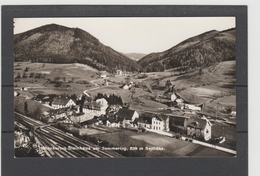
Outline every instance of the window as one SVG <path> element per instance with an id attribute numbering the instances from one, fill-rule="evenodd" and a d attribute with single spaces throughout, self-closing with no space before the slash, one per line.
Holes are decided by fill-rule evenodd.
<path id="1" fill-rule="evenodd" d="M 207 128 L 206 133 L 209 133 L 208 129 Z"/>

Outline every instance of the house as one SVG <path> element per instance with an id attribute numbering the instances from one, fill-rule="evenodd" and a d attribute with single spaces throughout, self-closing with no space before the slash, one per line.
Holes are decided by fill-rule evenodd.
<path id="1" fill-rule="evenodd" d="M 121 70 L 117 70 L 116 73 L 118 75 L 122 75 L 122 71 Z"/>
<path id="2" fill-rule="evenodd" d="M 138 125 L 139 129 L 140 128 L 152 129 L 152 123 L 151 118 L 143 115 L 141 116 L 137 119 L 135 120 L 137 125 Z"/>
<path id="3" fill-rule="evenodd" d="M 194 111 L 202 111 L 203 104 L 202 104 L 198 106 L 190 104 L 184 104 L 184 109 L 188 109 Z"/>
<path id="4" fill-rule="evenodd" d="M 63 97 L 57 97 L 52 101 L 51 106 L 55 109 L 57 109 L 67 107 L 71 107 L 76 105 L 76 103 L 71 99 Z"/>
<path id="5" fill-rule="evenodd" d="M 120 124 L 120 120 L 111 118 L 109 118 L 108 120 L 107 118 L 106 125 L 109 127 L 115 127 L 119 128 L 121 125 Z"/>
<path id="6" fill-rule="evenodd" d="M 186 134 L 187 126 L 187 120 L 191 117 L 183 116 L 172 115 L 168 118 L 170 118 L 169 121 L 169 125 L 170 131 L 172 131 L 176 133 L 185 134 Z"/>
<path id="7" fill-rule="evenodd" d="M 157 131 L 169 131 L 169 119 L 168 115 L 161 114 L 157 114 L 145 113 L 140 116 L 140 118 L 136 119 L 136 121 L 138 125 L 138 127 L 149 129 L 151 129 Z"/>
<path id="8" fill-rule="evenodd" d="M 100 114 L 101 112 L 101 102 L 97 102 L 95 101 L 91 102 L 85 101 L 82 107 L 82 112 L 85 114 L 90 113 L 94 113 L 92 112 Z"/>
<path id="9" fill-rule="evenodd" d="M 230 115 L 233 117 L 237 116 L 236 115 L 236 111 L 231 111 Z"/>
<path id="10" fill-rule="evenodd" d="M 100 114 L 106 114 L 106 110 L 108 107 L 108 103 L 106 99 L 104 98 L 100 98 L 102 99 L 98 99 L 97 98 L 96 103 L 99 104 L 100 108 Z"/>
<path id="11" fill-rule="evenodd" d="M 206 141 L 210 140 L 211 138 L 211 129 L 212 125 L 208 119 L 206 118 L 192 118 L 192 117 L 187 120 L 187 135 L 196 138 L 200 138 L 205 140 Z"/>
<path id="12" fill-rule="evenodd" d="M 129 87 L 126 83 L 125 86 L 124 84 L 122 88 L 128 90 L 129 88 Z"/>
<path id="13" fill-rule="evenodd" d="M 161 130 L 169 131 L 169 117 L 167 115 L 161 114 L 156 115 L 158 114 L 154 115 L 153 115 L 151 120 L 151 124 L 152 130 L 156 130 L 163 131 Z"/>
<path id="14" fill-rule="evenodd" d="M 19 96 L 21 94 L 16 91 L 14 91 L 14 96 Z"/>
<path id="15" fill-rule="evenodd" d="M 100 71 L 100 77 L 102 78 L 106 78 L 107 76 L 107 72 L 105 71 Z"/>
<path id="16" fill-rule="evenodd" d="M 133 121 L 137 118 L 139 118 L 139 113 L 138 115 L 137 111 L 123 108 L 121 110 L 120 108 L 116 115 L 118 118 L 125 119 L 126 123 L 135 122 Z"/>
<path id="17" fill-rule="evenodd" d="M 129 90 L 132 86 L 133 88 L 133 82 L 128 83 L 130 84 L 125 84 L 121 87 L 124 89 Z"/>
<path id="18" fill-rule="evenodd" d="M 116 120 L 120 122 L 120 126 L 125 127 L 129 127 L 129 126 L 133 127 L 134 125 L 135 120 L 139 118 L 139 114 L 134 110 L 133 110 L 122 108 L 123 109 L 119 109 L 119 111 L 114 115 L 116 116 L 114 116 Z"/>
<path id="19" fill-rule="evenodd" d="M 176 97 L 175 93 L 172 93 L 170 97 L 170 98 L 172 102 L 176 100 L 177 99 L 177 95 Z"/>

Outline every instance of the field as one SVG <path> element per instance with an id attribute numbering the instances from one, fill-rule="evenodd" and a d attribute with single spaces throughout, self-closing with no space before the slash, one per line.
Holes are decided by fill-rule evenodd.
<path id="1" fill-rule="evenodd" d="M 40 106 L 42 112 L 44 111 L 48 111 L 51 109 L 45 106 L 40 103 L 36 102 L 33 100 L 27 100 L 23 98 L 18 96 L 19 97 L 14 97 L 14 105 L 16 109 L 20 112 L 24 112 L 24 103 L 27 102 L 28 106 L 29 113 L 34 110 L 35 107 Z"/>
<path id="2" fill-rule="evenodd" d="M 137 73 L 125 76 L 113 75 L 107 75 L 109 86 L 103 86 L 104 79 L 98 77 L 98 70 L 92 68 L 86 65 L 76 63 L 72 64 L 30 63 L 25 62 L 15 63 L 14 66 L 15 77 L 17 75 L 27 68 L 29 68 L 27 74 L 28 76 L 32 73 L 42 73 L 45 77 L 38 79 L 27 77 L 15 82 L 15 87 L 19 89 L 21 87 L 30 87 L 30 92 L 28 96 L 41 93 L 54 94 L 82 94 L 83 90 L 88 90 L 89 93 L 94 96 L 98 93 L 120 95 L 124 103 L 130 103 L 130 108 L 142 111 L 155 111 L 159 108 L 167 108 L 167 105 L 154 101 L 153 98 L 157 95 L 162 95 L 164 91 L 166 81 L 169 80 L 171 81 L 179 95 L 187 101 L 194 104 L 204 103 L 205 105 L 204 111 L 214 117 L 218 110 L 218 116 L 222 118 L 228 118 L 226 111 L 229 109 L 235 109 L 236 105 L 235 90 L 235 61 L 225 61 L 203 69 L 199 73 L 199 70 L 184 74 L 179 74 L 171 71 L 146 73 L 147 77 L 142 79 L 137 79 Z M 125 90 L 118 87 L 126 82 L 133 82 L 142 87 L 133 90 Z M 57 87 L 48 80 L 53 80 L 58 77 L 62 83 L 62 86 Z M 143 89 L 142 86 L 147 86 L 149 89 Z"/>
<path id="3" fill-rule="evenodd" d="M 165 150 L 153 150 L 147 151 L 146 156 L 149 157 L 163 157 L 184 156 L 219 156 L 217 155 L 226 156 L 232 156 L 232 155 L 224 152 L 218 151 L 217 150 L 194 144 L 190 142 L 184 141 L 177 139 L 164 136 L 154 133 L 149 132 L 143 133 L 138 133 L 133 131 L 125 130 L 121 131 L 123 132 L 109 133 L 105 133 L 101 134 L 93 135 L 99 139 L 107 141 L 115 146 L 127 147 L 127 148 L 131 146 L 143 147 L 144 145 L 148 147 L 161 147 Z"/>
<path id="4" fill-rule="evenodd" d="M 16 62 L 14 64 L 14 77 L 21 75 L 26 74 L 26 76 L 15 80 L 15 90 L 17 87 L 18 91 L 20 87 L 29 87 L 30 91 L 36 94 L 41 93 L 52 94 L 64 94 L 62 93 L 71 94 L 82 94 L 83 90 L 95 87 L 90 81 L 91 80 L 98 78 L 98 71 L 86 65 L 80 64 L 74 63 L 76 64 L 62 64 L 40 63 Z M 62 84 L 59 86 L 55 86 L 55 83 L 50 82 L 55 80 L 58 81 Z M 37 73 L 42 76 L 36 78 Z M 24 72 L 26 69 L 27 68 L 27 72 Z"/>
<path id="5" fill-rule="evenodd" d="M 236 131 L 235 127 L 227 125 L 225 125 L 222 123 L 215 123 L 212 127 L 212 138 L 220 137 L 221 136 L 225 137 L 225 142 L 221 144 L 216 144 L 219 146 L 220 146 L 232 149 L 236 149 Z"/>

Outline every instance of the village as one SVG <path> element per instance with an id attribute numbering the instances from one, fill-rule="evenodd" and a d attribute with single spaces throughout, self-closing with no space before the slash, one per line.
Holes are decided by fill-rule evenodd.
<path id="1" fill-rule="evenodd" d="M 124 102 L 119 95 L 102 93 L 92 94 L 90 90 L 98 91 L 100 88 L 108 86 L 110 82 L 109 78 L 105 72 L 100 72 L 99 79 L 91 82 L 95 87 L 87 90 L 83 90 L 81 94 L 74 94 L 70 95 L 62 94 L 38 94 L 31 98 L 23 97 L 25 99 L 29 99 L 38 103 L 47 108 L 47 111 L 42 110 L 38 117 L 34 117 L 47 124 L 50 124 L 65 131 L 68 134 L 78 136 L 95 136 L 105 141 L 105 135 L 111 133 L 120 133 L 126 130 L 133 132 L 144 134 L 148 134 L 155 133 L 159 139 L 159 136 L 173 138 L 199 144 L 204 146 L 211 147 L 211 145 L 220 145 L 226 142 L 224 131 L 220 136 L 212 135 L 212 127 L 217 120 L 202 113 L 204 104 L 190 104 L 178 94 L 173 84 L 167 79 L 163 95 L 156 96 L 153 101 L 158 101 L 168 106 L 168 108 L 158 108 L 154 111 L 135 109 L 130 106 L 129 102 Z M 130 92 L 134 90 L 139 89 L 139 85 L 127 79 L 129 74 L 123 74 L 121 70 L 117 70 L 116 77 L 121 76 L 129 82 L 121 84 L 118 88 Z M 15 97 L 22 96 L 24 92 L 28 91 L 31 88 L 23 87 L 18 91 L 13 92 Z M 235 116 L 235 112 L 232 112 L 231 116 Z M 226 148 L 221 150 L 226 152 Z M 113 143 L 115 146 L 119 143 Z"/>

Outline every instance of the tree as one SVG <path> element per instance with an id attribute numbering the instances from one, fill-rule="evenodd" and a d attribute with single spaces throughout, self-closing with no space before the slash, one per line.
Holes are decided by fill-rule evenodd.
<path id="1" fill-rule="evenodd" d="M 21 78 L 21 73 L 19 72 L 18 71 L 16 79 L 17 78 Z"/>
<path id="2" fill-rule="evenodd" d="M 127 76 L 125 79 L 125 84 L 129 84 L 130 82 L 130 77 Z"/>
<path id="3" fill-rule="evenodd" d="M 29 77 L 33 78 L 34 77 L 34 73 L 32 71 L 29 75 Z"/>
<path id="4" fill-rule="evenodd" d="M 29 68 L 27 66 L 24 71 L 24 72 L 28 72 Z"/>
<path id="5" fill-rule="evenodd" d="M 200 68 L 199 71 L 199 75 L 202 75 L 203 71 L 202 73 L 202 68 Z"/>
<path id="6" fill-rule="evenodd" d="M 26 72 L 23 72 L 22 76 L 23 78 L 27 78 L 27 76 Z"/>
<path id="7" fill-rule="evenodd" d="M 24 104 L 24 114 L 27 116 L 29 114 L 28 105 L 26 101 Z"/>
<path id="8" fill-rule="evenodd" d="M 56 82 L 60 80 L 60 77 L 58 76 L 56 77 L 54 77 L 54 81 Z"/>
<path id="9" fill-rule="evenodd" d="M 34 118 L 35 119 L 41 120 L 40 116 L 42 112 L 41 105 L 37 103 L 36 102 L 32 108 L 31 107 L 30 117 Z"/>

